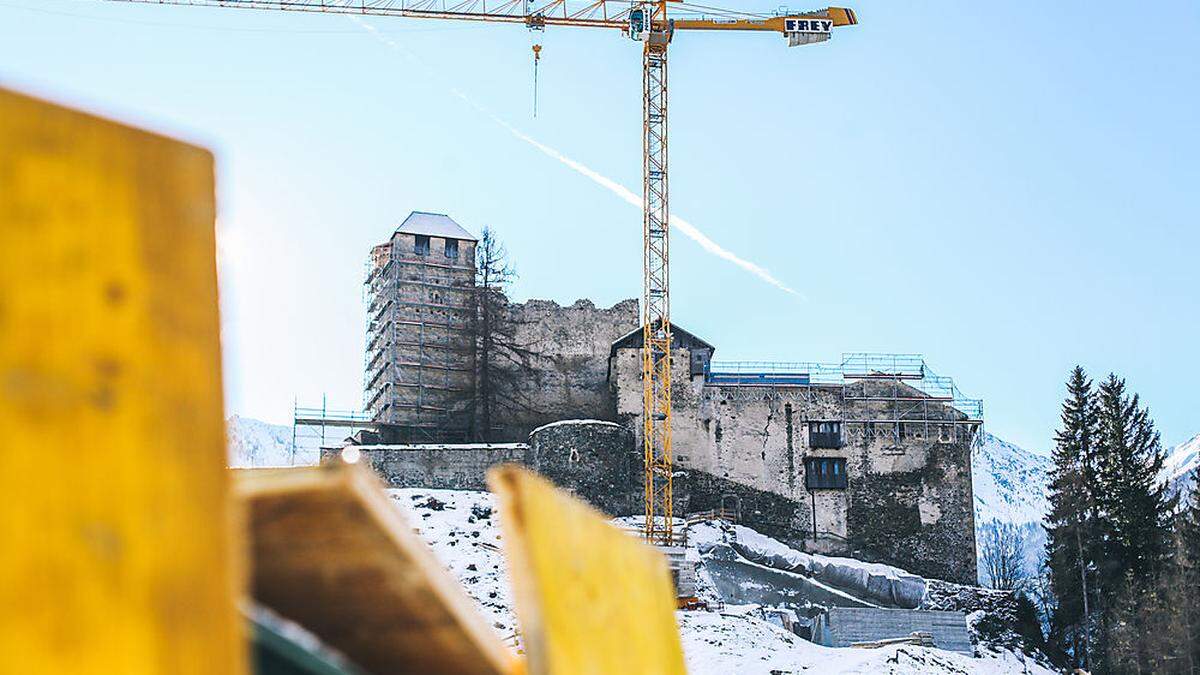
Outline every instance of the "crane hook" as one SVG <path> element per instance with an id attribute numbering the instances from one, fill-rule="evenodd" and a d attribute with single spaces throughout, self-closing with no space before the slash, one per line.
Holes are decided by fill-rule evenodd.
<path id="1" fill-rule="evenodd" d="M 542 48 L 541 44 L 535 43 L 531 46 L 534 58 L 533 87 L 533 117 L 537 118 L 538 88 L 538 64 L 540 60 L 540 53 Z"/>

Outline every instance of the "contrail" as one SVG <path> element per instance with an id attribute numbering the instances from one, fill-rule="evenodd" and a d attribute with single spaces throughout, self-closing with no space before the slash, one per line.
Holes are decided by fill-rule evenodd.
<path id="1" fill-rule="evenodd" d="M 517 138 L 608 190 L 623 200 L 639 209 L 643 208 L 643 198 L 619 183 L 522 132 L 456 88 L 449 87 L 450 93 L 493 121 Z M 671 226 L 700 245 L 702 249 L 745 270 L 778 289 L 807 301 L 804 295 L 786 285 L 761 266 L 742 258 L 718 244 L 685 219 L 672 213 L 669 217 Z M 385 45 L 401 53 L 430 72 L 431 68 L 404 46 L 379 32 L 375 27 L 357 16 L 349 16 L 349 18 Z"/>

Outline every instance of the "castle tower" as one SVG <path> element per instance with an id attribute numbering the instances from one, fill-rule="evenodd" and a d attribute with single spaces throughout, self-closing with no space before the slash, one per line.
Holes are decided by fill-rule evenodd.
<path id="1" fill-rule="evenodd" d="M 471 332 L 476 238 L 445 214 L 412 211 L 388 241 L 372 248 L 365 282 L 367 309 L 364 408 L 376 423 L 389 428 L 390 434 L 410 441 L 449 440 L 466 435 L 470 421 L 466 410 L 474 380 L 474 342 Z"/>

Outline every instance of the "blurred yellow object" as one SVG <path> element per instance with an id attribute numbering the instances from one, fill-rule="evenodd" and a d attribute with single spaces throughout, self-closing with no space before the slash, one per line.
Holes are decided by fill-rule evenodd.
<path id="1" fill-rule="evenodd" d="M 610 524 L 605 516 L 529 471 L 512 465 L 490 470 L 487 483 L 500 502 L 505 551 L 530 672 L 534 675 L 600 675 L 683 674 L 686 669 L 674 613 L 675 594 L 666 560 L 658 551 Z"/>
<path id="2" fill-rule="evenodd" d="M 247 648 L 234 600 L 240 593 L 241 567 L 233 532 L 225 456 L 215 257 L 213 159 L 206 150 L 0 89 L 0 430 L 0 650 L 3 672 L 30 675 L 244 674 Z"/>
<path id="3" fill-rule="evenodd" d="M 334 461 L 322 466 L 240 470 L 235 473 L 234 490 L 247 515 L 247 535 L 251 552 L 250 589 L 255 600 L 302 626 L 367 672 L 382 675 L 417 673 L 424 675 L 510 675 L 518 661 L 480 613 L 477 604 L 437 558 L 385 492 L 381 481 L 363 465 Z"/>

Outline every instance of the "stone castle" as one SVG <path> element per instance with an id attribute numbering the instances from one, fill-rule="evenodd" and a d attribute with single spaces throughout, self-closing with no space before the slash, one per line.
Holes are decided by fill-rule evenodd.
<path id="1" fill-rule="evenodd" d="M 736 512 L 742 522 L 813 552 L 843 554 L 890 563 L 930 577 L 974 584 L 976 567 L 970 458 L 973 439 L 982 421 L 980 402 L 964 398 L 948 378 L 935 376 L 918 355 L 847 354 L 837 363 L 744 364 L 715 361 L 716 347 L 677 325 L 673 327 L 673 412 L 677 514 L 720 509 Z M 605 310 L 584 299 L 567 306 L 539 299 L 508 305 L 521 340 L 533 353 L 528 374 L 519 384 L 529 405 L 502 411 L 501 442 L 469 444 L 453 436 L 467 424 L 457 406 L 472 385 L 473 355 L 468 332 L 474 238 L 445 215 L 413 213 L 370 258 L 366 405 L 380 428 L 355 438 L 363 455 L 392 485 L 483 489 L 483 474 L 493 463 L 524 462 L 616 516 L 642 512 L 640 329 L 637 301 L 627 299 Z"/>

